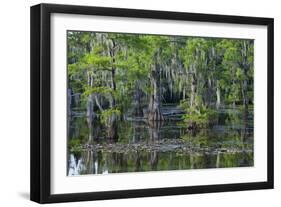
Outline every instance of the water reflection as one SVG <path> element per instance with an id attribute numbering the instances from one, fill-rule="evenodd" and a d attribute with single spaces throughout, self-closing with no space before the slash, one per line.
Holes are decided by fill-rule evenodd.
<path id="1" fill-rule="evenodd" d="M 75 150 L 69 150 L 68 175 L 95 174 L 101 174 L 129 172 L 194 169 L 213 168 L 240 167 L 253 166 L 253 114 L 251 110 L 247 111 L 246 116 L 244 112 L 237 109 L 225 109 L 219 111 L 219 115 L 214 124 L 207 129 L 196 130 L 189 130 L 186 125 L 178 117 L 164 122 L 148 123 L 144 120 L 131 120 L 119 123 L 118 128 L 119 140 L 110 140 L 106 139 L 106 130 L 100 126 L 96 126 L 89 130 L 86 124 L 85 117 L 71 117 L 69 134 L 70 142 L 78 137 L 82 144 Z M 92 137 L 91 143 L 87 138 Z"/>

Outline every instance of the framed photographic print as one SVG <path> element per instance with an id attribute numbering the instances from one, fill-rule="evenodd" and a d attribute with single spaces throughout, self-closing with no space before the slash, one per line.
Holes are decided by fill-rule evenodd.
<path id="1" fill-rule="evenodd" d="M 273 188 L 273 19 L 269 18 L 234 16 L 141 10 L 46 4 L 31 6 L 31 200 L 44 203 L 125 198 L 259 189 Z"/>

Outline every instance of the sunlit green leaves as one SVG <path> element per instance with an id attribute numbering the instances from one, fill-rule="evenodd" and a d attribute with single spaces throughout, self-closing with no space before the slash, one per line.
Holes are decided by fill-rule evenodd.
<path id="1" fill-rule="evenodd" d="M 113 117 L 111 116 L 115 116 L 117 119 L 120 118 L 121 112 L 119 109 L 115 108 L 109 108 L 111 109 L 107 109 L 103 111 L 102 111 L 100 116 L 101 118 L 101 123 L 105 124 Z"/>
<path id="2" fill-rule="evenodd" d="M 203 119 L 207 112 L 202 109 L 202 107 L 213 108 L 217 98 L 221 99 L 222 104 L 241 104 L 243 99 L 242 92 L 246 92 L 249 97 L 249 101 L 253 103 L 254 45 L 254 40 L 228 39 L 219 38 L 187 37 L 158 35 L 105 33 L 68 31 L 68 85 L 74 93 L 79 93 L 82 95 L 81 108 L 86 103 L 82 101 L 94 94 L 98 94 L 104 105 L 106 110 L 110 108 L 109 103 L 114 99 L 115 105 L 121 113 L 126 113 L 131 107 L 136 92 L 136 88 L 141 91 L 144 105 L 148 104 L 148 96 L 153 93 L 153 88 L 151 85 L 151 74 L 156 65 L 159 68 L 158 75 L 160 79 L 160 88 L 163 102 L 167 99 L 175 99 L 180 100 L 184 99 L 183 107 L 188 111 L 196 110 L 200 111 L 198 119 Z M 190 104 L 192 96 L 195 103 Z M 240 87 L 244 84 L 246 88 Z M 192 108 L 194 104 L 197 108 Z"/>

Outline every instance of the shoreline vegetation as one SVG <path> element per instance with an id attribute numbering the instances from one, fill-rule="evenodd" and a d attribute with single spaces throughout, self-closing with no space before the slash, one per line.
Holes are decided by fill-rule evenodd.
<path id="1" fill-rule="evenodd" d="M 254 41 L 250 40 L 152 35 L 67 31 L 68 67 L 67 71 L 68 77 L 67 103 L 68 119 L 68 151 L 70 175 L 80 174 L 111 173 L 140 171 L 177 169 L 177 161 L 185 162 L 186 156 L 191 156 L 199 153 L 205 164 L 200 165 L 196 168 L 253 166 L 253 79 L 254 67 L 253 63 Z M 218 155 L 227 159 L 223 165 L 217 165 Z M 178 169 L 191 169 L 192 165 L 181 165 Z M 139 157 L 138 153 L 145 154 L 143 158 Z M 97 171 L 95 165 L 102 167 Z M 166 158 L 170 154 L 173 160 Z"/>

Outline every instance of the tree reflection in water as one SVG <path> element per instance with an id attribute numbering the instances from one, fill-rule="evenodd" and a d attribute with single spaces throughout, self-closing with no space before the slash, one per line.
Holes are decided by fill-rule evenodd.
<path id="1" fill-rule="evenodd" d="M 106 130 L 100 126 L 90 129 L 83 127 L 86 121 L 84 117 L 72 118 L 70 122 L 70 143 L 77 137 L 81 137 L 78 146 L 69 146 L 68 163 L 68 175 L 72 176 L 86 174 L 102 174 L 128 172 L 159 171 L 162 170 L 178 170 L 235 167 L 246 167 L 254 165 L 253 152 L 253 115 L 252 111 L 242 112 L 238 110 L 226 109 L 219 112 L 220 116 L 214 125 L 206 129 L 194 130 L 188 130 L 185 123 L 180 120 L 176 120 L 148 123 L 143 120 L 135 120 L 120 122 L 118 128 L 119 140 L 109 140 L 105 138 Z M 88 141 L 89 137 L 93 139 L 91 142 Z"/>

